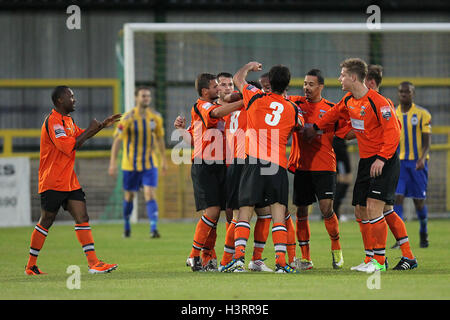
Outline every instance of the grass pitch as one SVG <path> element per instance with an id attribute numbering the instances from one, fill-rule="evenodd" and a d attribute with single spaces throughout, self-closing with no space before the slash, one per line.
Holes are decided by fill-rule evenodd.
<path id="1" fill-rule="evenodd" d="M 159 228 L 162 238 L 150 240 L 148 224 L 140 223 L 133 226 L 131 238 L 123 239 L 122 234 L 122 224 L 101 224 L 91 223 L 98 257 L 108 263 L 118 263 L 118 269 L 109 274 L 89 275 L 85 257 L 78 242 L 72 225 L 55 224 L 50 230 L 45 244 L 39 255 L 38 266 L 49 275 L 41 276 L 26 276 L 23 271 L 28 258 L 29 242 L 33 227 L 7 228 L 0 229 L 0 299 L 98 299 L 205 300 L 216 299 L 220 300 L 353 299 L 450 299 L 450 261 L 449 257 L 450 239 L 450 220 L 430 220 L 428 225 L 430 246 L 427 250 L 419 248 L 418 222 L 414 221 L 406 223 L 413 252 L 418 259 L 419 268 L 408 271 L 397 271 L 389 270 L 381 275 L 378 289 L 369 289 L 367 285 L 370 275 L 350 271 L 350 267 L 361 263 L 364 254 L 359 229 L 355 222 L 340 222 L 341 242 L 345 263 L 344 270 L 333 270 L 331 266 L 330 242 L 322 221 L 311 221 L 311 256 L 314 263 L 314 269 L 295 274 L 253 273 L 193 273 L 184 265 L 191 247 L 195 223 L 160 223 Z M 71 264 L 81 268 L 80 289 L 68 289 L 67 281 L 70 276 L 66 271 Z M 388 249 L 395 241 L 389 232 L 387 255 L 391 269 L 399 260 L 402 252 L 397 249 Z M 222 256 L 225 231 L 225 223 L 219 222 L 216 249 L 219 260 Z M 263 256 L 267 258 L 266 262 L 271 268 L 274 264 L 274 250 L 270 234 Z M 247 249 L 247 263 L 251 258 L 253 231 Z M 300 251 L 297 245 L 298 256 Z"/>

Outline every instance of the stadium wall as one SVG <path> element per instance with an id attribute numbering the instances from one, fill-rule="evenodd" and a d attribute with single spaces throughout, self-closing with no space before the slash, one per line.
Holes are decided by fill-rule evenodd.
<path id="1" fill-rule="evenodd" d="M 0 12 L 0 34 L 4 46 L 0 53 L 0 67 L 2 79 L 77 78 L 118 78 L 116 47 L 123 24 L 127 22 L 154 22 L 157 18 L 152 10 L 127 11 L 85 10 L 81 9 L 81 30 L 69 30 L 66 26 L 67 15 L 64 10 L 40 10 L 38 14 L 31 10 L 11 11 L 5 10 Z M 337 77 L 340 61 L 346 57 L 334 55 L 322 56 L 316 54 L 325 48 L 330 51 L 333 47 L 348 46 L 348 52 L 358 52 L 361 57 L 369 61 L 370 57 L 367 35 L 356 34 L 351 36 L 337 35 L 324 42 L 313 35 L 301 39 L 294 59 L 269 56 L 263 50 L 241 49 L 234 59 L 228 56 L 210 58 L 210 66 L 205 66 L 205 59 L 199 59 L 193 56 L 189 64 L 180 69 L 176 48 L 168 46 L 170 53 L 167 57 L 167 81 L 186 84 L 167 87 L 164 96 L 168 98 L 164 103 L 167 130 L 171 129 L 172 120 L 181 109 L 187 114 L 197 95 L 193 89 L 193 80 L 196 74 L 207 67 L 209 72 L 235 71 L 242 65 L 243 59 L 258 58 L 265 64 L 284 63 L 290 65 L 294 77 L 301 77 L 311 67 L 320 67 L 327 77 Z M 382 62 L 385 69 L 384 77 L 447 77 L 450 71 L 448 35 L 406 35 L 400 35 L 383 35 L 381 46 Z M 168 22 L 284 22 L 365 22 L 368 15 L 364 12 L 334 12 L 326 13 L 302 11 L 284 12 L 269 12 L 259 11 L 253 15 L 241 10 L 231 15 L 224 11 L 215 11 L 210 9 L 206 15 L 204 11 L 166 11 L 162 19 Z M 0 110 L 0 128 L 39 128 L 43 118 L 50 108 L 50 88 L 1 88 L 2 106 Z M 111 112 L 113 103 L 110 88 L 76 88 L 79 108 L 73 118 L 80 124 L 86 124 L 93 117 L 102 118 Z M 155 84 L 154 50 L 152 41 L 143 41 L 136 50 L 136 61 L 140 63 L 136 71 L 136 82 Z M 420 12 L 392 13 L 381 11 L 382 22 L 448 22 L 448 14 L 435 12 Z M 433 108 L 447 109 L 450 95 L 449 90 L 429 88 L 425 91 L 417 90 L 417 100 L 435 114 Z M 329 100 L 338 101 L 343 93 L 337 88 L 327 88 L 324 93 Z M 447 113 L 434 117 L 437 125 L 449 124 Z M 278 44 L 291 39 L 291 35 L 283 35 Z M 396 102 L 396 94 L 389 92 L 388 96 Z M 292 93 L 299 94 L 301 88 L 292 88 Z M 186 97 L 180 102 L 180 96 Z"/>

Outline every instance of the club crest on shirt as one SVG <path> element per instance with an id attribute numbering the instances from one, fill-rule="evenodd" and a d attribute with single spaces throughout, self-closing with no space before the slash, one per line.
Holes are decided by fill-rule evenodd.
<path id="1" fill-rule="evenodd" d="M 149 125 L 150 125 L 150 129 L 153 130 L 155 130 L 156 126 L 156 122 L 152 119 L 151 118 Z"/>
<path id="2" fill-rule="evenodd" d="M 212 104 L 208 102 L 208 103 L 203 104 L 202 107 L 203 108 L 206 110 L 208 110 L 212 105 Z"/>
<path id="3" fill-rule="evenodd" d="M 411 124 L 413 125 L 417 125 L 419 121 L 417 115 L 414 114 L 411 119 Z"/>
<path id="4" fill-rule="evenodd" d="M 380 108 L 380 111 L 382 115 L 382 117 L 386 119 L 387 120 L 389 120 L 391 117 L 392 116 L 391 109 L 389 106 L 384 106 Z"/>
<path id="5" fill-rule="evenodd" d="M 257 88 L 252 85 L 248 85 L 247 88 L 249 90 L 255 93 L 258 92 L 258 88 Z"/>
<path id="6" fill-rule="evenodd" d="M 361 107 L 360 116 L 362 117 L 366 114 L 365 109 L 367 107 L 363 106 Z"/>
<path id="7" fill-rule="evenodd" d="M 53 127 L 55 135 L 55 138 L 64 137 L 62 136 L 67 136 L 65 132 L 64 127 L 60 124 L 55 124 Z"/>

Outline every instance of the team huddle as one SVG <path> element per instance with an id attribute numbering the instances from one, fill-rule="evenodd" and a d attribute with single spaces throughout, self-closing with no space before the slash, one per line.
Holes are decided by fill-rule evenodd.
<path id="1" fill-rule="evenodd" d="M 352 203 L 362 236 L 366 256 L 363 263 L 350 269 L 365 272 L 385 271 L 388 267 L 385 255 L 388 226 L 392 232 L 402 252 L 402 257 L 393 270 L 405 270 L 417 267 L 417 260 L 411 251 L 405 225 L 393 208 L 396 198 L 396 190 L 400 172 L 398 149 L 402 127 L 392 102 L 378 93 L 379 83 L 367 76 L 379 70 L 376 66 L 369 66 L 358 57 L 342 61 L 339 80 L 346 94 L 336 105 L 321 96 L 325 81 L 320 70 L 312 69 L 306 74 L 303 87 L 305 96 L 289 96 L 287 91 L 291 76 L 288 67 L 281 65 L 274 66 L 256 82 L 246 82 L 247 73 L 263 70 L 259 62 L 251 62 L 243 66 L 236 74 L 222 73 L 217 76 L 205 73 L 199 75 L 195 83 L 199 98 L 191 109 L 191 124 L 183 133 L 183 139 L 193 146 L 191 174 L 197 211 L 204 212 L 196 225 L 191 253 L 185 263 L 194 271 L 244 272 L 247 268 L 254 271 L 274 271 L 265 264 L 262 255 L 272 220 L 272 236 L 275 252 L 275 273 L 291 273 L 313 268 L 309 246 L 310 233 L 308 219 L 309 206 L 317 201 L 331 242 L 332 268 L 343 269 L 344 261 L 340 243 L 339 221 L 333 209 L 333 201 L 336 189 L 336 157 L 332 145 L 335 136 L 345 139 L 357 139 L 360 156 Z M 222 210 L 226 211 L 227 221 L 223 258 L 218 265 L 215 249 L 217 221 Z M 288 211 L 288 171 L 294 174 L 293 201 L 297 208 L 296 227 Z M 254 211 L 257 217 L 254 229 L 254 245 L 252 259 L 246 268 L 245 256 L 251 229 L 250 222 Z M 173 122 L 176 129 L 186 129 L 186 119 L 180 116 Z M 291 155 L 286 156 L 287 143 L 292 135 Z M 301 250 L 301 258 L 296 258 L 296 236 Z"/>
<path id="2" fill-rule="evenodd" d="M 322 97 L 324 79 L 321 70 L 313 69 L 306 73 L 303 86 L 304 96 L 287 95 L 287 91 L 291 78 L 290 70 L 284 65 L 275 65 L 256 82 L 246 81 L 247 73 L 262 71 L 262 65 L 256 61 L 245 64 L 237 73 L 199 74 L 195 84 L 199 98 L 191 109 L 191 125 L 186 129 L 186 119 L 180 116 L 174 122 L 175 128 L 180 130 L 184 141 L 193 146 L 191 171 L 196 209 L 203 212 L 196 226 L 191 252 L 185 263 L 194 271 L 242 272 L 246 270 L 291 273 L 313 268 L 309 244 L 310 232 L 308 217 L 310 206 L 317 201 L 331 244 L 332 268 L 343 269 L 344 260 L 340 242 L 339 223 L 333 204 L 336 194 L 336 155 L 333 149 L 333 139 L 357 139 L 360 156 L 352 201 L 362 237 L 365 254 L 364 262 L 350 269 L 369 273 L 386 270 L 388 265 L 385 253 L 388 227 L 403 255 L 393 270 L 408 270 L 418 267 L 417 259 L 412 253 L 406 228 L 402 218 L 404 197 L 413 197 L 420 224 L 420 247 L 428 247 L 426 194 L 428 174 L 427 160 L 431 142 L 431 116 L 427 110 L 413 103 L 414 86 L 409 82 L 402 82 L 398 88 L 400 104 L 396 109 L 391 101 L 378 93 L 382 77 L 382 66 L 367 64 L 358 57 L 342 61 L 339 80 L 346 94 L 336 105 Z M 93 119 L 86 130 L 78 128 L 70 114 L 76 110 L 74 92 L 68 86 L 57 86 L 52 93 L 54 108 L 44 121 L 41 132 L 39 176 L 39 191 L 41 202 L 41 216 L 32 233 L 28 261 L 24 271 L 28 276 L 45 274 L 37 265 L 37 259 L 60 207 L 69 212 L 75 220 L 75 233 L 86 257 L 90 273 L 108 273 L 118 268 L 117 264 L 108 264 L 97 258 L 84 193 L 74 172 L 75 152 L 99 131 L 120 121 L 115 132 L 108 172 L 114 177 L 117 173 L 116 159 L 121 140 L 123 145 L 122 162 L 124 197 L 123 205 L 124 237 L 131 237 L 130 215 L 133 209 L 133 195 L 143 186 L 152 239 L 161 237 L 157 229 L 158 211 L 155 193 L 158 177 L 157 163 L 152 154 L 157 147 L 163 156 L 160 164 L 163 174 L 166 168 L 163 121 L 161 116 L 150 107 L 151 96 L 149 87 L 138 87 L 135 93 L 136 107 L 124 114 L 111 115 L 102 122 Z M 216 230 L 221 211 L 225 211 L 227 220 L 224 251 L 219 264 L 215 248 L 217 235 Z M 271 222 L 275 256 L 275 271 L 268 267 L 262 256 L 270 230 Z M 294 174 L 293 201 L 297 209 L 295 223 L 287 209 L 289 192 L 288 171 Z M 253 213 L 257 216 L 253 234 L 254 244 L 251 260 L 246 267 L 245 258 Z M 293 138 L 289 158 L 286 152 L 288 141 Z M 300 246 L 301 258 L 296 258 L 296 240 Z"/>

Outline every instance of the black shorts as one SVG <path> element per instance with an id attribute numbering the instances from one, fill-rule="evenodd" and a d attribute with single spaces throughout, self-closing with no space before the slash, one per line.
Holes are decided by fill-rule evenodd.
<path id="1" fill-rule="evenodd" d="M 235 210 L 239 208 L 239 187 L 241 175 L 244 165 L 245 164 L 232 163 L 227 167 L 226 178 L 226 208 Z"/>
<path id="2" fill-rule="evenodd" d="M 240 180 L 244 166 L 244 163 L 237 163 L 237 161 L 233 161 L 235 162 L 231 164 L 227 167 L 226 176 L 226 208 L 229 209 L 235 210 L 239 209 L 239 190 Z M 255 207 L 260 208 L 264 207 L 268 205 L 266 201 L 261 204 L 256 204 Z"/>
<path id="3" fill-rule="evenodd" d="M 335 136 L 333 140 L 333 148 L 334 150 L 336 155 L 337 171 L 338 174 L 347 174 L 351 173 L 351 168 L 350 159 L 345 140 L 342 139 Z"/>
<path id="4" fill-rule="evenodd" d="M 336 173 L 332 171 L 301 171 L 297 170 L 294 175 L 294 182 L 293 203 L 297 206 L 306 206 L 310 205 L 318 200 L 327 199 L 334 199 L 334 195 L 336 190 Z"/>
<path id="5" fill-rule="evenodd" d="M 62 206 L 64 210 L 68 210 L 67 209 L 68 200 L 73 200 L 86 202 L 85 198 L 85 194 L 81 188 L 76 190 L 67 192 L 63 191 L 48 190 L 44 192 L 40 193 L 41 203 L 41 208 L 46 211 L 54 213 L 58 212 L 61 206 Z"/>
<path id="6" fill-rule="evenodd" d="M 277 202 L 286 206 L 288 206 L 288 195 L 289 189 L 287 173 L 287 169 L 272 163 L 262 163 L 258 160 L 247 156 L 246 163 L 243 168 L 240 181 L 239 190 L 239 207 L 246 206 L 264 207 Z"/>
<path id="7" fill-rule="evenodd" d="M 214 163 L 210 164 L 202 163 L 199 164 L 193 163 L 191 167 L 191 175 L 195 200 L 196 210 L 200 211 L 213 206 L 220 206 L 221 210 L 225 210 L 226 198 L 226 165 Z"/>
<path id="8" fill-rule="evenodd" d="M 370 178 L 370 170 L 371 166 L 376 159 L 376 156 L 368 158 L 360 159 L 358 167 L 358 171 L 353 192 L 353 196 L 352 205 L 366 206 L 366 199 L 371 198 L 383 201 L 388 205 L 393 205 L 395 201 L 395 193 L 400 173 L 400 163 L 397 151 L 390 159 L 385 162 L 381 175 L 375 178 Z"/>

